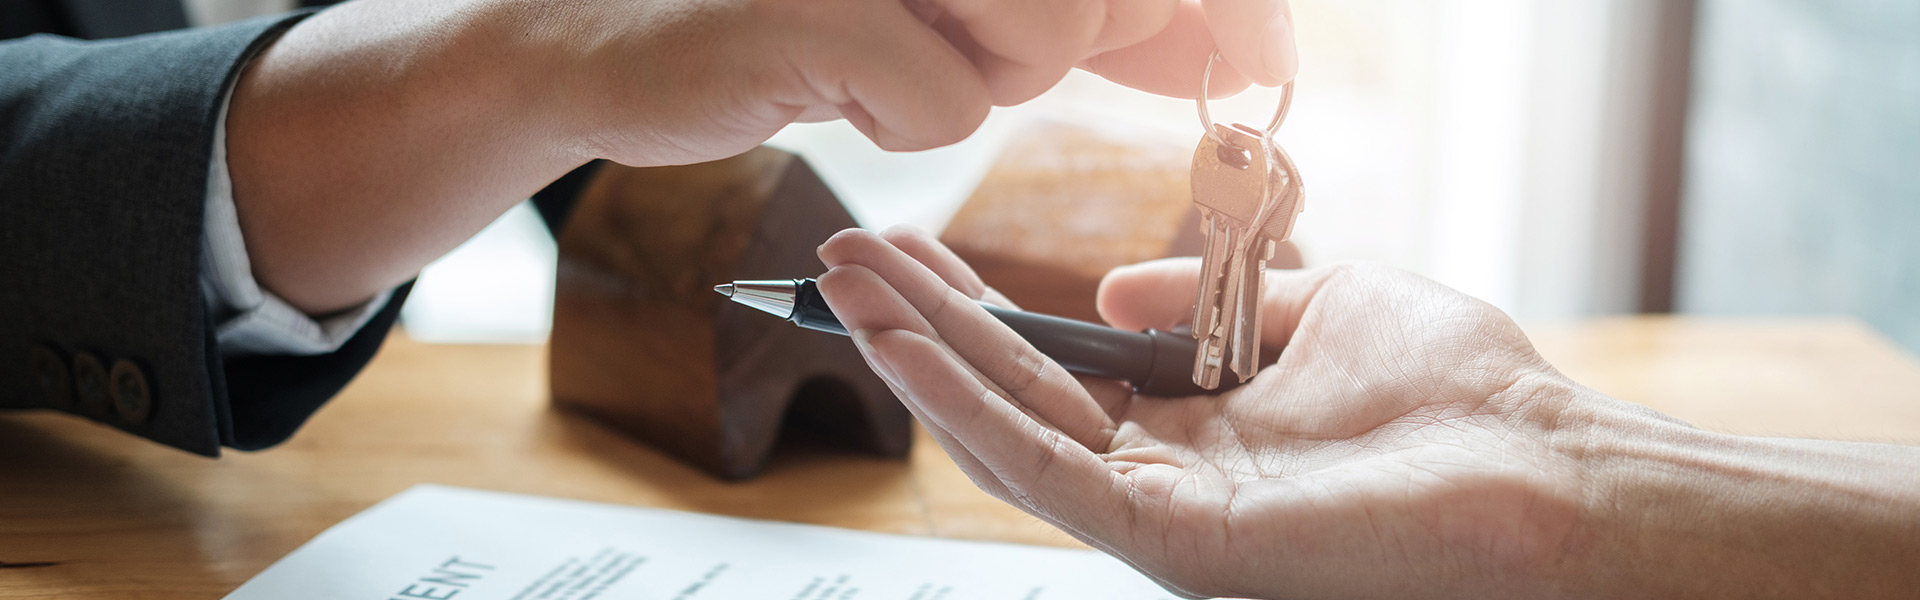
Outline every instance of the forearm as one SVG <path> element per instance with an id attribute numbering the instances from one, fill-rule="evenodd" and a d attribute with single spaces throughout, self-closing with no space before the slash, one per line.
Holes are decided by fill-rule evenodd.
<path id="1" fill-rule="evenodd" d="M 548 42 L 558 35 L 545 21 L 499 14 L 499 7 L 483 2 L 444 3 L 367 0 L 345 4 L 300 23 L 255 60 L 237 84 L 232 100 L 227 139 L 237 209 L 255 276 L 263 285 L 302 310 L 316 315 L 354 305 L 413 276 L 428 262 L 458 245 L 515 203 L 591 158 L 574 143 L 565 91 L 554 85 L 568 64 Z"/>
<path id="2" fill-rule="evenodd" d="M 1701 597 L 1882 598 L 1907 597 L 1920 587 L 1920 453 L 1920 447 L 1735 436 L 1703 431 L 1620 406 L 1604 404 L 1588 414 L 1586 439 L 1574 453 L 1585 474 L 1589 519 L 1570 547 L 1568 577 L 1572 588 L 1612 597 Z"/>

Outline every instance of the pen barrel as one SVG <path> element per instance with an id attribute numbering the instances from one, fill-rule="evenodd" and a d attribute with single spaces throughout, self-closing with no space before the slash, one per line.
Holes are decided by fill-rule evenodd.
<path id="1" fill-rule="evenodd" d="M 1217 387 L 1211 390 L 1203 388 L 1194 382 L 1193 367 L 1199 344 L 1191 335 L 1151 329 L 1142 334 L 1150 337 L 1154 347 L 1151 371 L 1142 379 L 1132 379 L 1135 392 L 1145 395 L 1163 397 L 1180 397 L 1217 394 L 1238 387 L 1243 383 L 1236 377 L 1223 377 Z"/>
<path id="2" fill-rule="evenodd" d="M 1008 309 L 982 304 L 987 311 L 1019 334 L 1038 350 L 1072 373 L 1130 382 L 1135 392 L 1148 396 L 1175 397 L 1213 394 L 1237 386 L 1239 382 L 1229 377 L 1217 390 L 1205 390 L 1192 381 L 1192 367 L 1198 343 L 1190 337 L 1157 330 L 1134 332 L 1066 318 Z"/>
<path id="3" fill-rule="evenodd" d="M 1070 372 L 1110 379 L 1138 381 L 1152 373 L 1153 342 L 1149 336 L 1076 320 L 982 304 L 986 311 L 1007 325 L 1041 352 Z"/>
<path id="4" fill-rule="evenodd" d="M 1190 377 L 1198 343 L 1189 336 L 1157 330 L 1133 332 L 1073 319 L 1009 309 L 982 303 L 984 309 L 1026 340 L 1039 351 L 1071 373 L 1129 382 L 1137 394 L 1162 397 L 1179 397 L 1214 394 L 1239 386 L 1236 378 L 1224 378 L 1217 389 L 1207 390 L 1196 385 Z M 795 280 L 792 312 L 787 319 L 803 328 L 841 335 L 849 334 L 820 295 L 814 280 Z"/>

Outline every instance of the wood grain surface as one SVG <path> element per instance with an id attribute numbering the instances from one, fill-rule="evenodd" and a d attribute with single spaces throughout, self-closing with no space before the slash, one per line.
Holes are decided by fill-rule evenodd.
<path id="1" fill-rule="evenodd" d="M 985 281 L 1024 309 L 1083 320 L 1100 321 L 1093 301 L 1099 280 L 1111 268 L 1169 256 L 1196 256 L 1205 243 L 1189 186 L 1192 146 L 1149 143 L 1135 136 L 1067 122 L 1040 122 L 1010 141 L 974 192 L 942 230 L 940 240 L 971 265 Z"/>
<path id="2" fill-rule="evenodd" d="M 720 477 L 742 480 L 758 473 L 784 428 L 809 427 L 876 456 L 901 457 L 912 442 L 911 418 L 846 338 L 803 329 L 720 296 L 712 286 L 732 281 L 816 276 L 826 270 L 815 249 L 835 233 L 858 225 L 840 201 L 801 158 L 767 146 L 734 157 L 695 165 L 645 168 L 603 166 L 580 197 L 559 237 L 550 349 L 551 392 L 556 404 L 584 413 Z"/>
<path id="3" fill-rule="evenodd" d="M 979 492 L 923 433 L 907 461 L 862 457 L 802 440 L 785 443 L 759 479 L 725 484 L 584 418 L 549 408 L 543 346 L 452 346 L 419 344 L 397 333 L 368 370 L 285 446 L 262 452 L 205 460 L 68 417 L 43 413 L 0 416 L 0 598 L 169 600 L 218 598 L 325 528 L 411 485 L 424 482 L 908 534 L 1072 546 L 1071 539 Z M 1632 318 L 1529 328 L 1542 352 L 1570 375 L 1598 389 L 1709 427 L 1751 433 L 1905 441 L 1920 440 L 1920 363 L 1869 330 L 1849 320 L 1708 321 L 1664 318 Z"/>

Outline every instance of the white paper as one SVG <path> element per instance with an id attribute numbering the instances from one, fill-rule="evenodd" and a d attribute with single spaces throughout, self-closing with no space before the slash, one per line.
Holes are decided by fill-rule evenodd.
<path id="1" fill-rule="evenodd" d="M 1170 600 L 1172 596 L 1117 560 L 1097 552 L 904 536 L 554 499 L 429 485 L 412 488 L 327 530 L 227 596 L 226 600 L 336 599 L 341 600 L 911 600 Z"/>

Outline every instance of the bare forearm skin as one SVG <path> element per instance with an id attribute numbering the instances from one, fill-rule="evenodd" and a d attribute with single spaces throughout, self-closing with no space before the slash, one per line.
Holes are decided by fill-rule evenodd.
<path id="1" fill-rule="evenodd" d="M 1593 395 L 1574 419 L 1586 432 L 1566 449 L 1583 474 L 1587 516 L 1568 548 L 1561 575 L 1570 596 L 1634 598 L 1911 598 L 1920 588 L 1920 448 L 1892 445 L 1736 436 L 1703 431 L 1614 400 Z"/>
<path id="2" fill-rule="evenodd" d="M 502 18 L 486 3 L 371 1 L 350 2 L 301 22 L 254 60 L 236 86 L 230 109 L 227 140 L 237 208 L 255 276 L 265 287 L 312 315 L 352 306 L 415 275 L 426 263 L 452 249 L 516 203 L 591 157 L 567 141 L 579 133 L 564 121 L 567 91 L 553 84 L 570 62 L 553 55 L 548 39 L 564 34 L 533 18 Z"/>

